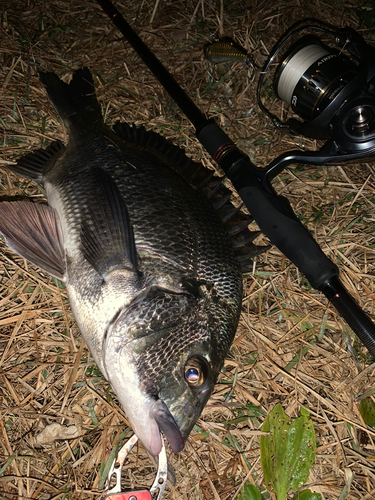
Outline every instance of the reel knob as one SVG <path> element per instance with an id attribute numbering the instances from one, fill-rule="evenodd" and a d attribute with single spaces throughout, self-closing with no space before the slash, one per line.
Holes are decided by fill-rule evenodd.
<path id="1" fill-rule="evenodd" d="M 348 118 L 347 125 L 349 132 L 356 136 L 361 136 L 366 135 L 370 128 L 370 125 L 373 120 L 373 110 L 368 106 L 360 105 L 350 111 Z"/>
<path id="2" fill-rule="evenodd" d="M 375 138 L 375 96 L 361 92 L 348 100 L 335 117 L 332 123 L 332 137 L 341 152 L 346 153 L 358 153 L 358 160 L 368 154 L 368 158 L 374 156 Z"/>

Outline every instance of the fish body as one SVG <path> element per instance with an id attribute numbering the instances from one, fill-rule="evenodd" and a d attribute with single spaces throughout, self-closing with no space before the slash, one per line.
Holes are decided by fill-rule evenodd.
<path id="1" fill-rule="evenodd" d="M 161 450 L 160 430 L 164 433 L 175 453 L 180 451 L 211 393 L 236 331 L 241 307 L 242 289 L 241 269 L 226 229 L 212 205 L 188 177 L 181 172 L 181 161 L 188 170 L 193 163 L 159 136 L 119 123 L 113 132 L 104 124 L 89 69 L 77 70 L 68 86 L 52 73 L 42 73 L 41 78 L 68 131 L 69 144 L 53 143 L 48 148 L 25 156 L 11 170 L 43 184 L 49 205 L 26 202 L 0 202 L 0 230 L 10 248 L 40 267 L 65 282 L 72 310 L 80 330 L 98 366 L 115 391 L 138 437 L 153 456 Z"/>

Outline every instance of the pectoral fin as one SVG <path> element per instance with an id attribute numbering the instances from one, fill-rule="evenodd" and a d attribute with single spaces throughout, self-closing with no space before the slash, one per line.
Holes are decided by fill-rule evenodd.
<path id="1" fill-rule="evenodd" d="M 111 273 L 117 271 L 126 271 L 130 273 L 139 274 L 137 259 L 137 252 L 135 244 L 133 230 L 125 202 L 112 177 L 100 169 L 96 173 L 99 187 L 99 195 L 97 200 L 93 200 L 87 213 L 83 219 L 81 234 L 81 247 L 83 254 L 88 261 L 104 279 Z"/>
<path id="2" fill-rule="evenodd" d="M 62 236 L 59 218 L 54 210 L 50 206 L 21 201 L 15 202 L 0 202 L 0 233 L 4 236 L 7 246 L 24 258 L 50 274 L 61 280 L 64 280 L 65 268 L 65 262 Z"/>

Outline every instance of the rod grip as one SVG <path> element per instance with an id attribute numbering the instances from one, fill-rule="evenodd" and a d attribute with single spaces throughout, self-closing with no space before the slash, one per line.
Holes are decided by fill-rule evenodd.
<path id="1" fill-rule="evenodd" d="M 228 176 L 263 233 L 269 238 L 274 245 L 302 271 L 313 287 L 323 292 L 342 316 L 371 354 L 375 358 L 375 325 L 355 302 L 342 285 L 338 279 L 339 269 L 323 252 L 308 231 L 296 217 L 288 200 L 264 189 L 259 178 L 249 168 L 246 172 L 246 161 L 239 159 L 228 171 Z M 241 166 L 242 161 L 245 165 Z"/>
<path id="2" fill-rule="evenodd" d="M 314 288 L 320 289 L 328 282 L 339 275 L 339 269 L 324 253 L 308 231 L 296 217 L 288 200 L 284 197 L 278 195 L 272 191 L 265 190 L 256 174 L 252 172 L 249 164 L 246 160 L 242 159 L 232 165 L 227 174 L 248 209 L 262 231 L 270 240 L 287 258 L 291 260 L 306 277 Z"/>

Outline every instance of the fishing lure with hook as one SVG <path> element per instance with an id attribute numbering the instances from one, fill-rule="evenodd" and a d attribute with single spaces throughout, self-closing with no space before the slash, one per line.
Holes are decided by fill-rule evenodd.
<path id="1" fill-rule="evenodd" d="M 224 62 L 241 62 L 247 64 L 252 64 L 252 60 L 248 55 L 245 49 L 237 44 L 232 40 L 228 38 L 223 38 L 207 44 L 203 48 L 204 55 L 208 61 L 216 64 Z"/>
<path id="2" fill-rule="evenodd" d="M 101 500 L 152 500 L 153 496 L 158 491 L 156 500 L 161 500 L 166 484 L 168 469 L 168 465 L 165 447 L 163 438 L 162 441 L 162 449 L 158 457 L 158 470 L 154 481 L 150 489 L 151 490 L 144 490 L 121 492 L 121 474 L 123 465 L 126 458 L 138 440 L 137 436 L 134 434 L 125 444 L 118 453 L 117 458 L 115 458 L 108 474 L 106 485 L 106 494 Z M 113 476 L 116 478 L 116 484 L 110 490 L 109 488 Z"/>
<path id="3" fill-rule="evenodd" d="M 244 48 L 229 38 L 223 38 L 207 44 L 203 48 L 204 57 L 210 62 L 216 65 L 222 63 L 236 63 L 236 62 L 244 64 L 250 67 L 252 71 L 252 77 L 255 73 L 255 64 L 253 60 L 249 55 Z"/>

